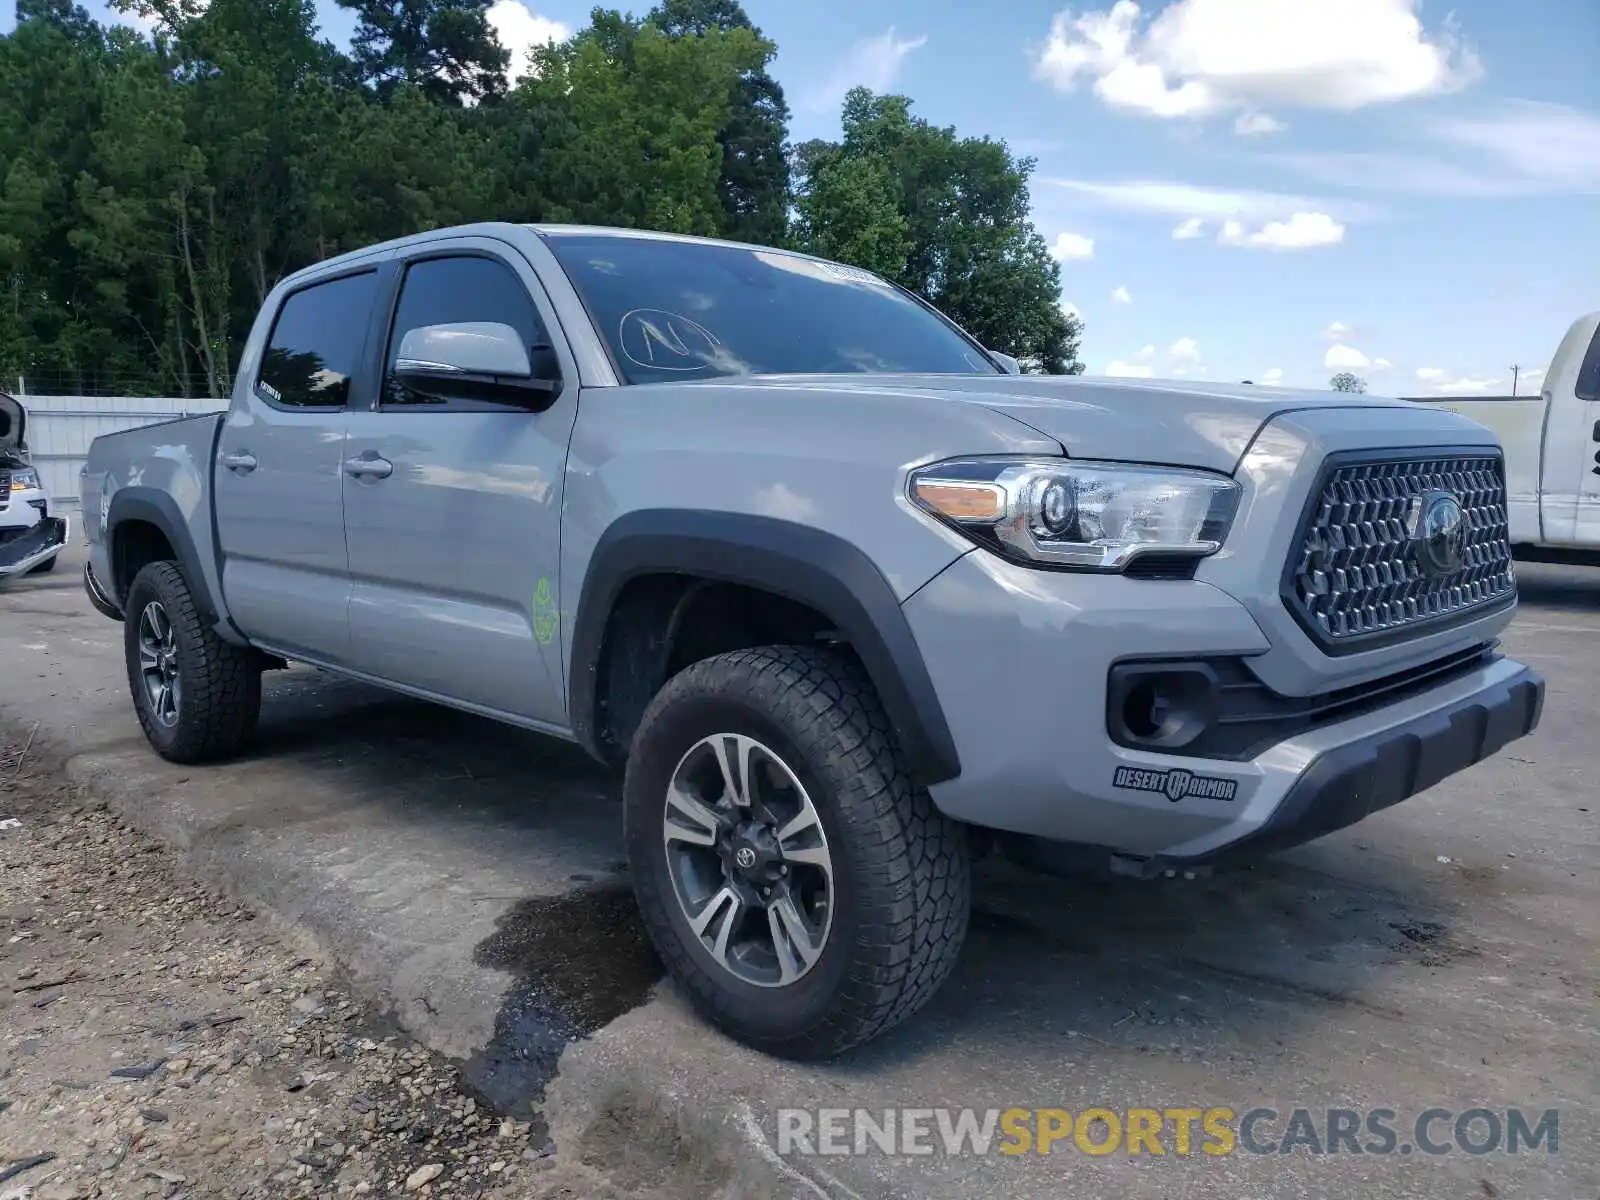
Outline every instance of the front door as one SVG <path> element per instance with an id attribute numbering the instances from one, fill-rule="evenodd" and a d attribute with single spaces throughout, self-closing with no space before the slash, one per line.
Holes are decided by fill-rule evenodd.
<path id="1" fill-rule="evenodd" d="M 467 238 L 429 245 L 402 267 L 377 401 L 370 410 L 351 412 L 344 450 L 343 506 L 352 585 L 349 613 L 351 666 L 371 676 L 541 726 L 567 728 L 558 621 L 560 508 L 567 447 L 578 404 L 577 370 L 555 328 L 547 300 L 531 268 L 514 249 L 490 239 Z M 420 326 L 485 320 L 513 326 L 536 357 L 559 360 L 565 387 L 553 406 L 542 412 L 452 394 L 444 382 L 417 393 L 393 375 L 395 355 L 406 331 Z"/>
<path id="2" fill-rule="evenodd" d="M 234 620 L 262 646 L 332 664 L 342 663 L 347 646 L 347 604 L 350 588 L 342 509 L 342 464 L 348 404 L 370 402 L 372 382 L 366 343 L 378 286 L 378 273 L 369 269 L 313 283 L 288 294 L 276 316 L 257 369 L 239 385 L 248 390 L 245 402 L 233 404 L 221 430 L 213 474 L 223 593 Z"/>

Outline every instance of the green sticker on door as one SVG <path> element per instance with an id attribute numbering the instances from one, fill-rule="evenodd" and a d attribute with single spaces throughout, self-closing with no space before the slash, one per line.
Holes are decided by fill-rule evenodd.
<path id="1" fill-rule="evenodd" d="M 533 599 L 533 624 L 536 641 L 542 645 L 549 645 L 554 638 L 558 624 L 558 612 L 548 579 L 541 577 L 537 584 Z"/>

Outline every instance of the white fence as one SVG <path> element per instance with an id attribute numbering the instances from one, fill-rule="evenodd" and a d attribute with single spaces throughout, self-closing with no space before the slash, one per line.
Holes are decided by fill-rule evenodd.
<path id="1" fill-rule="evenodd" d="M 223 411 L 228 407 L 228 399 L 41 396 L 18 395 L 27 412 L 26 437 L 32 459 L 53 506 L 76 507 L 79 502 L 79 473 L 94 437 L 185 416 Z"/>

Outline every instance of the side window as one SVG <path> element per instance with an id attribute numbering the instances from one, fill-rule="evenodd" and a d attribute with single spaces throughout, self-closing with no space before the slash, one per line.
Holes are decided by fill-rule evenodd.
<path id="1" fill-rule="evenodd" d="M 351 381 L 361 362 L 376 289 L 376 273 L 369 271 L 312 285 L 289 295 L 276 318 L 255 387 L 258 395 L 270 403 L 283 408 L 346 406 L 350 398 Z"/>
<path id="2" fill-rule="evenodd" d="M 382 402 L 384 407 L 448 406 L 454 402 L 448 397 L 415 391 L 396 377 L 393 369 L 403 337 L 412 329 L 430 325 L 469 322 L 497 322 L 513 327 L 532 354 L 534 347 L 549 344 L 542 322 L 522 280 L 506 264 L 489 258 L 464 256 L 420 260 L 407 268 L 394 318 L 386 358 Z"/>
<path id="3" fill-rule="evenodd" d="M 1597 329 L 1580 367 L 1575 384 L 1575 391 L 1577 398 L 1587 401 L 1600 401 L 1600 329 Z"/>

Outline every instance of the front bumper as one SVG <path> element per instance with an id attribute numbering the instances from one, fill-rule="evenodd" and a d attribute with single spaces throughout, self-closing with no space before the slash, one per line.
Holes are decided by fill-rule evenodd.
<path id="1" fill-rule="evenodd" d="M 930 789 L 941 810 L 968 823 L 1117 857 L 1119 867 L 1143 874 L 1253 857 L 1320 836 L 1423 790 L 1531 731 L 1539 719 L 1544 682 L 1521 663 L 1496 657 L 1394 701 L 1293 734 L 1244 760 L 1203 758 L 1116 745 L 1106 730 L 1106 690 L 1111 664 L 1128 659 L 1214 655 L 1261 656 L 1270 645 L 1246 607 L 1217 588 L 1200 581 L 1152 581 L 1029 570 L 980 551 L 966 555 L 904 605 L 957 743 L 963 773 Z M 1489 639 L 1505 618 L 1502 613 L 1456 631 L 1458 650 Z M 1398 646 L 1389 658 L 1393 670 L 1415 665 Z"/>
<path id="2" fill-rule="evenodd" d="M 1318 838 L 1400 802 L 1485 759 L 1536 728 L 1542 712 L 1545 684 L 1538 672 L 1514 662 L 1501 661 L 1500 678 L 1463 697 L 1416 718 L 1325 749 L 1312 760 L 1266 818 L 1252 830 L 1208 850 L 1157 856 L 1142 863 L 1144 875 L 1245 861 Z"/>
<path id="3" fill-rule="evenodd" d="M 0 579 L 22 575 L 58 555 L 67 545 L 70 535 L 70 523 L 67 517 L 45 516 L 38 519 L 23 532 L 0 542 Z"/>

